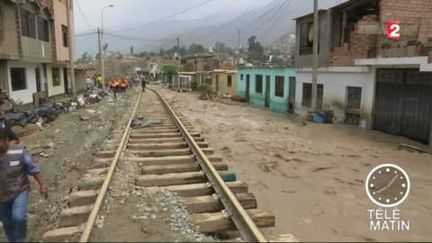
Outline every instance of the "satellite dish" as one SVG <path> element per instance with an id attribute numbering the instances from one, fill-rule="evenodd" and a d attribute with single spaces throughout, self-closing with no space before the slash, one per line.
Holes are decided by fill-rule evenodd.
<path id="1" fill-rule="evenodd" d="M 311 44 L 313 42 L 314 38 L 314 24 L 311 24 L 309 30 L 308 36 L 308 40 Z"/>

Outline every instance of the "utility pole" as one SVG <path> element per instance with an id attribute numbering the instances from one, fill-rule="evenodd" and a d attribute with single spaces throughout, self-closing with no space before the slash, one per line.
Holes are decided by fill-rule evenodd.
<path id="1" fill-rule="evenodd" d="M 72 31 L 72 25 L 73 19 L 72 21 L 73 15 L 72 16 L 73 6 L 73 0 L 69 0 L 66 4 L 67 12 L 68 35 L 68 39 L 69 49 L 68 47 L 69 53 L 69 63 L 70 81 L 72 93 L 72 95 L 75 99 L 76 95 L 75 74 L 74 65 L 74 45 L 75 47 L 74 39 Z"/>
<path id="2" fill-rule="evenodd" d="M 240 51 L 241 45 L 241 30 L 239 30 L 238 33 L 238 47 Z"/>
<path id="3" fill-rule="evenodd" d="M 103 63 L 104 65 L 103 60 L 103 52 L 102 48 L 101 33 L 101 29 L 99 28 L 97 29 L 98 37 L 98 45 L 99 53 L 100 69 L 100 76 L 104 72 Z M 101 76 L 102 78 L 102 82 L 103 80 L 103 76 Z"/>
<path id="4" fill-rule="evenodd" d="M 179 86 L 180 84 L 180 67 L 181 63 L 180 50 L 180 38 L 178 35 L 176 40 L 177 42 L 177 58 L 178 58 L 177 63 L 178 67 L 177 65 L 177 82 Z"/>
<path id="5" fill-rule="evenodd" d="M 317 111 L 317 93 L 318 87 L 317 82 L 318 76 L 319 56 L 318 52 L 319 34 L 319 26 L 318 5 L 318 0 L 314 0 L 314 21 L 313 28 L 314 26 L 313 35 L 313 55 L 312 86 L 312 92 L 311 107 L 311 111 L 313 112 Z"/>

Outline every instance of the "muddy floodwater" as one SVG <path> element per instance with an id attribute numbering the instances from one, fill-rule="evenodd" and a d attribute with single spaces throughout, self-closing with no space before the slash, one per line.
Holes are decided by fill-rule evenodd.
<path id="1" fill-rule="evenodd" d="M 196 127 L 201 128 L 203 135 L 218 154 L 222 155 L 229 164 L 231 170 L 236 172 L 239 180 L 247 182 L 251 191 L 257 197 L 259 209 L 268 210 L 276 215 L 276 224 L 275 233 L 281 234 L 288 233 L 294 234 L 300 241 L 426 241 L 431 240 L 430 218 L 432 218 L 432 194 L 429 188 L 432 184 L 431 155 L 410 152 L 398 149 L 399 143 L 407 143 L 419 146 L 424 146 L 408 139 L 392 136 L 379 132 L 341 124 L 329 125 L 304 124 L 297 116 L 275 113 L 259 108 L 253 108 L 244 103 L 203 101 L 198 99 L 198 94 L 180 93 L 162 89 L 162 92 L 176 109 L 189 118 Z M 375 166 L 383 163 L 395 163 L 406 170 L 411 180 L 412 187 L 409 197 L 398 207 L 402 219 L 410 222 L 410 231 L 371 231 L 368 209 L 378 209 L 368 198 L 364 186 L 364 182 L 370 170 Z"/>

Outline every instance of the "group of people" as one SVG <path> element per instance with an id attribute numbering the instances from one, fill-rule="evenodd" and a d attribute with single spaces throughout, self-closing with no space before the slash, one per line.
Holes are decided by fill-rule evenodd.
<path id="1" fill-rule="evenodd" d="M 108 84 L 111 90 L 118 92 L 125 92 L 130 85 L 130 83 L 129 79 L 125 78 L 117 78 L 109 81 Z"/>
<path id="2" fill-rule="evenodd" d="M 14 132 L 3 121 L 0 125 L 0 221 L 2 222 L 4 231 L 7 237 L 10 242 L 24 242 L 26 238 L 27 224 L 27 209 L 30 187 L 28 176 L 33 176 L 39 186 L 40 193 L 47 199 L 48 197 L 48 188 L 43 179 L 40 168 L 36 164 L 32 157 L 22 144 Z"/>

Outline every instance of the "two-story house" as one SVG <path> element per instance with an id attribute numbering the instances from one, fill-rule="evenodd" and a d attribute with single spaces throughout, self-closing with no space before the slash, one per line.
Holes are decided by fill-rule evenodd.
<path id="1" fill-rule="evenodd" d="M 10 96 L 18 102 L 29 103 L 33 102 L 33 94 L 40 92 L 44 92 L 49 96 L 65 93 L 65 81 L 67 77 L 65 70 L 67 63 L 68 56 L 63 54 L 69 50 L 64 50 L 60 47 L 67 39 L 67 32 L 63 31 L 59 36 L 58 26 L 63 23 L 63 15 L 66 16 L 67 7 L 66 0 L 23 0 L 19 1 L 11 0 L 0 1 L 0 87 L 8 92 Z"/>
<path id="2" fill-rule="evenodd" d="M 432 1 L 412 0 L 397 1 L 391 0 L 351 0 L 326 10 L 319 10 L 319 34 L 317 38 L 319 44 L 318 105 L 322 110 L 332 110 L 337 121 L 349 123 L 398 135 L 404 136 L 427 143 L 432 143 L 432 66 L 431 62 L 432 38 Z M 296 70 L 297 74 L 296 112 L 303 115 L 309 110 L 311 103 L 312 58 L 313 30 L 313 13 L 296 19 Z M 400 22 L 400 40 L 388 39 L 386 25 L 394 22 Z"/>

